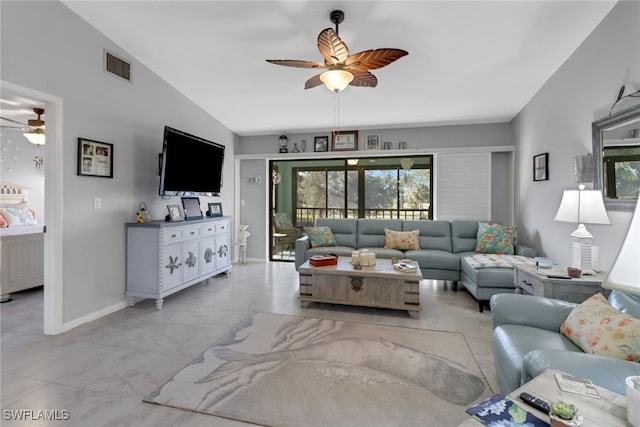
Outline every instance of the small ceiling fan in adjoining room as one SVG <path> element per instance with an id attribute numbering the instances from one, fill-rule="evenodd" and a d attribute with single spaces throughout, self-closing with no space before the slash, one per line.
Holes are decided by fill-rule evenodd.
<path id="1" fill-rule="evenodd" d="M 32 143 L 36 145 L 45 145 L 45 122 L 41 119 L 41 115 L 44 115 L 45 109 L 36 107 L 37 108 L 33 108 L 33 112 L 37 115 L 37 119 L 29 119 L 26 124 L 16 120 L 0 116 L 1 120 L 12 123 L 11 125 L 0 124 L 0 128 L 11 129 L 22 131 L 24 136 Z"/>
<path id="2" fill-rule="evenodd" d="M 335 26 L 335 31 L 330 27 L 320 32 L 317 42 L 318 48 L 324 59 L 324 63 L 302 60 L 267 60 L 267 62 L 278 65 L 303 68 L 322 69 L 328 70 L 309 79 L 305 82 L 305 89 L 309 89 L 324 83 L 327 88 L 335 92 L 339 92 L 348 86 L 377 87 L 378 80 L 369 70 L 381 68 L 408 54 L 405 50 L 392 48 L 372 49 L 349 55 L 348 46 L 338 37 L 338 25 L 344 21 L 344 13 L 339 10 L 335 10 L 330 13 L 330 20 Z"/>

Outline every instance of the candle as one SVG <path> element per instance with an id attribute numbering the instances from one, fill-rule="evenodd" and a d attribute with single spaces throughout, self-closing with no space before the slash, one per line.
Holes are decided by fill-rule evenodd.
<path id="1" fill-rule="evenodd" d="M 351 263 L 355 265 L 356 263 L 360 262 L 360 252 L 358 251 L 352 251 L 351 262 Z"/>
<path id="2" fill-rule="evenodd" d="M 369 254 L 363 251 L 363 252 L 360 253 L 360 257 L 361 265 L 366 267 L 370 265 L 369 262 Z"/>

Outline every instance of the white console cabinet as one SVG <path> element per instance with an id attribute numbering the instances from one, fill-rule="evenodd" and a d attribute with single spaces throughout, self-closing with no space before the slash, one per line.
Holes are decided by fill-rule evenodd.
<path id="1" fill-rule="evenodd" d="M 230 274 L 230 217 L 222 217 L 178 222 L 153 221 L 148 223 L 127 223 L 127 286 L 126 295 L 130 306 L 134 305 L 137 298 L 154 298 L 158 309 L 162 308 L 163 298 L 215 275 L 222 273 Z"/>

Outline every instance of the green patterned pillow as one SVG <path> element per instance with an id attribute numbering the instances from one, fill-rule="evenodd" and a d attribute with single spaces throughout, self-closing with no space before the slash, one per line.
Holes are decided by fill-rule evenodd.
<path id="1" fill-rule="evenodd" d="M 305 227 L 305 231 L 308 236 L 310 242 L 312 247 L 337 246 L 335 238 L 330 228 L 328 227 Z"/>
<path id="2" fill-rule="evenodd" d="M 500 224 L 479 222 L 475 252 L 480 253 L 501 254 L 514 255 L 514 246 L 516 226 L 505 226 Z"/>

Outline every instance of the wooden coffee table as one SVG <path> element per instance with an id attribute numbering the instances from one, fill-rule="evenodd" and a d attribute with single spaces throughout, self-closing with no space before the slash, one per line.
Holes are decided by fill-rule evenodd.
<path id="1" fill-rule="evenodd" d="M 423 278 L 419 268 L 410 273 L 401 272 L 394 270 L 390 259 L 376 259 L 376 266 L 364 267 L 358 270 L 351 265 L 349 257 L 339 257 L 337 265 L 319 267 L 311 266 L 308 260 L 298 268 L 300 280 L 300 299 L 302 307 L 307 307 L 310 302 L 320 302 L 373 307 L 406 310 L 411 318 L 418 318 L 420 309 L 419 302 L 419 282 Z"/>
<path id="2" fill-rule="evenodd" d="M 553 374 L 561 372 L 557 370 L 548 370 L 524 385 L 510 393 L 507 397 L 515 402 L 524 409 L 545 421 L 549 423 L 549 416 L 527 405 L 519 399 L 520 393 L 527 392 L 548 402 L 560 400 L 573 404 L 578 408 L 579 412 L 584 418 L 584 427 L 593 426 L 624 427 L 628 426 L 626 419 L 626 397 L 600 387 L 596 386 L 599 393 L 600 399 L 580 395 L 560 390 Z M 458 427 L 475 427 L 484 425 L 474 418 L 470 418 Z"/>

